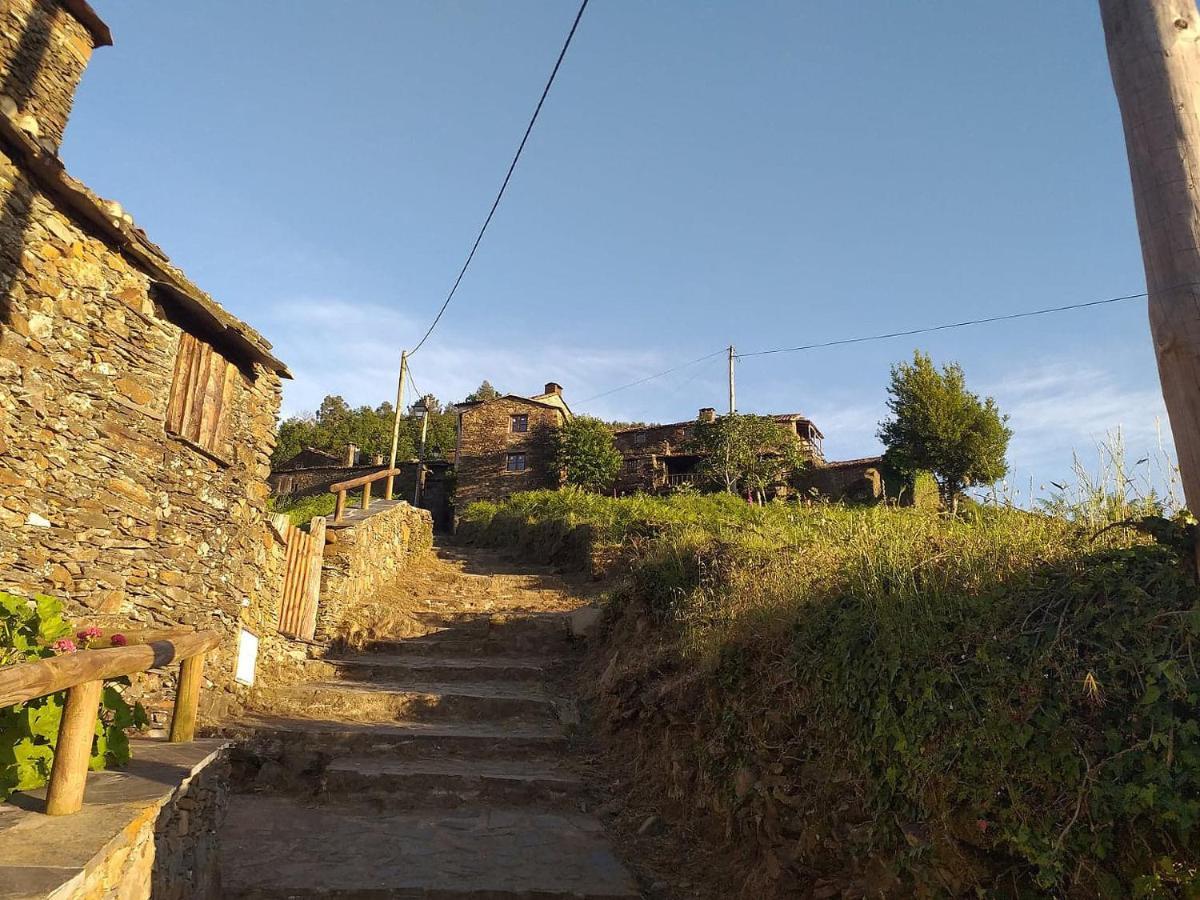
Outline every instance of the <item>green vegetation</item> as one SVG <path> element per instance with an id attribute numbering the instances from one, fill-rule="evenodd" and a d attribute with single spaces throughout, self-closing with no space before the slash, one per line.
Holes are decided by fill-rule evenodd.
<path id="1" fill-rule="evenodd" d="M 347 444 L 354 444 L 366 455 L 381 455 L 387 458 L 390 452 L 394 421 L 392 404 L 386 402 L 373 409 L 367 406 L 352 409 L 341 396 L 326 396 L 315 414 L 290 417 L 279 424 L 275 449 L 272 455 L 272 464 L 276 465 L 289 459 L 307 446 L 339 455 Z M 452 409 L 443 407 L 434 396 L 422 398 L 430 410 L 426 449 L 426 459 L 440 458 L 452 452 L 455 446 L 456 416 Z M 420 440 L 421 418 L 410 411 L 401 421 L 397 459 L 415 459 Z"/>
<path id="2" fill-rule="evenodd" d="M 638 769 L 665 796 L 688 797 L 687 809 L 707 808 L 742 841 L 746 879 L 828 879 L 857 895 L 1197 896 L 1200 859 L 1200 605 L 1188 546 L 1195 528 L 1159 518 L 1144 526 L 1097 529 L 1095 519 L 973 504 L 957 517 L 909 508 L 783 504 L 754 507 L 728 495 L 616 499 L 563 490 L 517 495 L 504 504 L 474 504 L 464 512 L 469 532 L 490 543 L 518 545 L 527 533 L 568 535 L 584 525 L 592 540 L 615 548 L 627 575 L 612 593 L 605 684 L 597 702 L 620 746 L 639 746 Z M 1110 525 L 1148 509 L 1121 496 L 1104 505 Z"/>
<path id="3" fill-rule="evenodd" d="M 1005 456 L 1012 433 L 991 397 L 983 400 L 966 389 L 963 369 L 956 363 L 950 363 L 939 372 L 929 356 L 917 351 L 911 364 L 899 363 L 892 368 L 888 402 L 891 418 L 880 424 L 879 437 L 887 449 L 886 462 L 900 473 L 914 475 L 922 470 L 932 472 L 938 480 L 947 506 L 954 510 L 965 487 L 996 482 L 1008 472 Z"/>
<path id="4" fill-rule="evenodd" d="M 66 694 L 62 692 L 0 710 L 0 802 L 5 801 L 13 791 L 32 789 L 45 784 L 50 776 Z M 0 667 L 75 652 L 103 636 L 98 628 L 85 629 L 74 635 L 57 599 L 39 595 L 33 601 L 0 591 Z M 123 765 L 131 758 L 126 729 L 148 725 L 148 719 L 140 704 L 131 707 L 122 696 L 119 686 L 128 685 L 128 678 L 107 682 L 103 691 L 90 766 L 94 769 Z M 110 636 L 110 641 L 116 645 L 118 636 Z"/>
<path id="5" fill-rule="evenodd" d="M 699 469 L 707 479 L 728 493 L 748 492 L 762 500 L 773 485 L 780 483 L 804 464 L 794 435 L 770 417 L 735 413 L 719 417 L 711 422 L 697 421 L 694 433 L 693 449 L 704 458 Z"/>
<path id="6" fill-rule="evenodd" d="M 271 512 L 287 515 L 292 525 L 299 527 L 305 525 L 315 516 L 332 516 L 335 509 L 336 499 L 333 494 L 327 492 L 318 494 L 296 497 L 290 496 L 270 498 L 268 505 Z M 353 506 L 356 501 L 348 498 L 348 505 Z"/>
<path id="7" fill-rule="evenodd" d="M 575 416 L 553 432 L 553 448 L 556 464 L 563 473 L 567 484 L 582 489 L 597 492 L 607 490 L 613 485 L 622 464 L 622 456 L 616 448 L 612 432 L 606 424 L 599 419 L 583 416 Z"/>

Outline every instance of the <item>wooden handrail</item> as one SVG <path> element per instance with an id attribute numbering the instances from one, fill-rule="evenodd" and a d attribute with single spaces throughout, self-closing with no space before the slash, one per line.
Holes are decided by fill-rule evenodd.
<path id="1" fill-rule="evenodd" d="M 174 629 L 136 632 L 126 646 L 81 650 L 49 658 L 0 668 L 0 708 L 22 703 L 64 690 L 67 694 L 47 794 L 46 812 L 51 815 L 71 814 L 81 809 L 103 681 L 161 667 L 178 661 L 182 662 L 169 738 L 173 742 L 188 742 L 194 737 L 204 655 L 219 645 L 224 635 L 216 630 L 184 632 Z"/>
<path id="2" fill-rule="evenodd" d="M 379 471 L 330 485 L 329 491 L 336 495 L 336 501 L 333 522 L 337 523 L 343 520 L 347 499 L 347 493 L 351 488 L 363 487 L 361 507 L 364 511 L 368 510 L 371 502 L 371 485 L 378 480 L 387 479 L 388 488 L 385 493 L 385 499 L 392 500 L 391 487 L 394 476 L 400 474 L 400 470 L 395 468 L 386 468 Z"/>

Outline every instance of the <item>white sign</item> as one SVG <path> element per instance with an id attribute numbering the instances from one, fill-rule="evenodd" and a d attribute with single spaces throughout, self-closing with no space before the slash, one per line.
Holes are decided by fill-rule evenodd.
<path id="1" fill-rule="evenodd" d="M 235 675 L 235 680 L 239 683 L 246 685 L 252 685 L 254 681 L 258 651 L 259 639 L 257 635 L 245 628 L 241 628 L 238 636 L 237 661 Z"/>

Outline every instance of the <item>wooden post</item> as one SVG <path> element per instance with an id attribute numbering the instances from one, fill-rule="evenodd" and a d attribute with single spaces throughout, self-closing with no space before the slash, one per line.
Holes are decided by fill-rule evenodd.
<path id="1" fill-rule="evenodd" d="M 424 457 L 426 446 L 429 412 L 427 404 L 422 400 L 422 420 L 418 458 L 415 474 L 415 481 L 413 507 L 419 507 L 422 493 L 424 468 Z"/>
<path id="2" fill-rule="evenodd" d="M 169 742 L 187 742 L 193 740 L 195 733 L 205 654 L 201 653 L 182 660 L 169 736 Z"/>
<path id="3" fill-rule="evenodd" d="M 46 811 L 48 815 L 68 815 L 77 812 L 82 806 L 103 684 L 102 680 L 83 682 L 69 689 L 59 731 L 48 789 Z"/>
<path id="4" fill-rule="evenodd" d="M 393 431 L 390 454 L 389 469 L 395 469 L 397 457 L 398 443 L 407 369 L 407 351 L 402 351 L 401 356 L 400 370 L 394 414 Z M 394 475 L 389 474 L 386 480 L 385 491 L 385 499 L 389 500 L 393 499 Z"/>
<path id="5" fill-rule="evenodd" d="M 729 414 L 732 415 L 736 412 L 735 391 L 735 360 L 736 356 L 734 346 L 731 344 L 728 349 L 728 383 L 729 405 Z"/>
<path id="6" fill-rule="evenodd" d="M 1195 0 L 1099 0 L 1112 78 L 1122 117 L 1147 285 L 1149 318 L 1163 394 L 1172 430 L 1187 504 L 1194 513 L 1200 511 L 1200 183 L 1200 23 Z"/>
<path id="7" fill-rule="evenodd" d="M 371 482 L 367 482 L 363 487 L 362 500 L 361 507 L 364 512 L 368 510 L 371 502 L 372 484 Z"/>
<path id="8" fill-rule="evenodd" d="M 309 533 L 311 541 L 310 552 L 311 556 L 307 583 L 304 587 L 304 602 L 300 620 L 299 638 L 306 640 L 313 640 L 315 634 L 319 604 L 323 557 L 326 534 L 326 521 L 324 517 L 317 516 L 311 520 Z"/>
<path id="9" fill-rule="evenodd" d="M 336 495 L 336 499 L 334 517 L 334 522 L 338 523 L 342 521 L 347 500 L 347 490 L 339 490 Z"/>

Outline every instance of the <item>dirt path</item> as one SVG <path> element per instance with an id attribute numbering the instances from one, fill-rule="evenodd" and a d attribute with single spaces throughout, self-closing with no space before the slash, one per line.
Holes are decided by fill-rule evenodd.
<path id="1" fill-rule="evenodd" d="M 378 601 L 391 635 L 373 635 L 362 652 L 331 661 L 327 678 L 289 689 L 272 698 L 271 709 L 240 725 L 250 739 L 235 772 L 236 789 L 223 839 L 225 897 L 634 898 L 641 896 L 633 878 L 615 855 L 600 820 L 590 813 L 585 781 L 568 749 L 567 733 L 579 720 L 574 702 L 555 687 L 554 671 L 569 655 L 569 614 L 586 600 L 549 572 L 507 565 L 493 554 L 444 548 L 399 589 Z M 364 621 L 364 631 L 379 631 L 380 625 Z"/>

